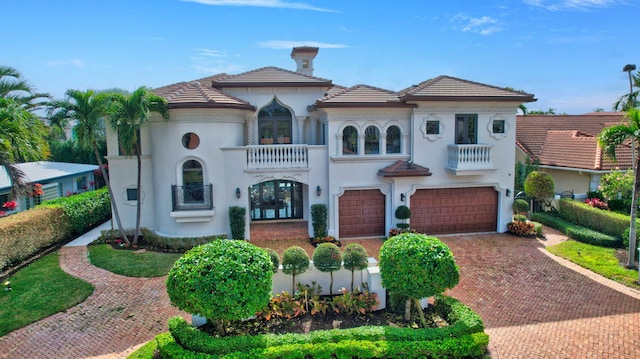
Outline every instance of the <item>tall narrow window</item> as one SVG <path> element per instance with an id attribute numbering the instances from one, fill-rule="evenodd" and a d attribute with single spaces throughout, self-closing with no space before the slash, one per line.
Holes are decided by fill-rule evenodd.
<path id="1" fill-rule="evenodd" d="M 183 182 L 184 200 L 185 203 L 194 202 L 204 202 L 204 192 L 203 171 L 201 163 L 195 160 L 188 160 L 183 164 L 182 169 Z"/>
<path id="2" fill-rule="evenodd" d="M 274 99 L 271 103 L 260 110 L 258 116 L 260 143 L 263 144 L 291 144 L 292 126 L 292 112 L 280 104 Z"/>
<path id="3" fill-rule="evenodd" d="M 456 116 L 456 144 L 477 144 L 477 115 L 473 114 L 460 114 Z"/>
<path id="4" fill-rule="evenodd" d="M 357 129 L 352 126 L 347 126 L 343 131 L 343 154 L 347 155 L 354 154 L 358 154 L 358 136 Z"/>
<path id="5" fill-rule="evenodd" d="M 390 126 L 386 132 L 386 154 L 394 154 L 401 153 L 401 135 L 400 130 L 398 126 Z"/>
<path id="6" fill-rule="evenodd" d="M 365 131 L 365 154 L 380 154 L 380 143 L 379 129 L 374 126 L 368 126 Z"/>

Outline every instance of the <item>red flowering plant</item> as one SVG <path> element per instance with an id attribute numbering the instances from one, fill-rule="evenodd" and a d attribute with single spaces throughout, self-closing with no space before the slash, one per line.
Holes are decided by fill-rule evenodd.
<path id="1" fill-rule="evenodd" d="M 35 183 L 31 189 L 30 188 L 29 195 L 31 197 L 35 197 L 44 194 L 44 190 L 42 188 L 42 184 L 36 183 L 36 185 Z"/>
<path id="2" fill-rule="evenodd" d="M 17 203 L 14 201 L 7 201 L 9 202 L 5 202 L 2 206 L 4 208 L 8 211 L 12 211 L 16 209 L 17 207 Z"/>
<path id="3" fill-rule="evenodd" d="M 603 210 L 609 210 L 607 203 L 606 203 L 601 200 L 597 198 L 590 198 L 585 201 L 585 203 L 595 208 L 597 208 Z"/>

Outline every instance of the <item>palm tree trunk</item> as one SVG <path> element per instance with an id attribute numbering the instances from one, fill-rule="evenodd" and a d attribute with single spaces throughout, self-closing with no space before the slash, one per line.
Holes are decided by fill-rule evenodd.
<path id="1" fill-rule="evenodd" d="M 632 202 L 630 212 L 630 223 L 629 246 L 629 258 L 626 267 L 630 269 L 634 269 L 637 267 L 635 263 L 636 239 L 636 225 L 638 202 L 638 195 L 640 192 L 640 156 L 636 156 L 634 184 L 634 189 L 632 193 Z M 633 150 L 636 155 L 637 153 L 637 147 L 636 143 L 639 141 L 634 141 L 634 145 Z"/>
<path id="2" fill-rule="evenodd" d="M 137 245 L 139 235 L 141 214 L 141 155 L 139 150 L 140 146 L 139 147 L 139 143 L 136 150 L 137 164 L 137 194 L 136 217 L 136 225 L 134 234 L 133 245 Z"/>
<path id="3" fill-rule="evenodd" d="M 94 140 L 93 147 L 94 153 L 106 185 L 108 191 L 112 206 L 113 211 L 119 231 L 123 238 L 126 244 L 130 244 L 130 243 L 124 230 L 121 221 L 111 186 L 110 181 L 103 164 L 98 149 L 97 143 Z"/>

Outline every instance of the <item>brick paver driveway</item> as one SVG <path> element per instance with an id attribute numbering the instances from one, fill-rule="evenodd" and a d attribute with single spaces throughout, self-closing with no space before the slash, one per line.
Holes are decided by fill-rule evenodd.
<path id="1" fill-rule="evenodd" d="M 515 237 L 502 234 L 441 237 L 451 249 L 460 268 L 460 284 L 448 293 L 470 306 L 483 317 L 490 342 L 491 358 L 640 358 L 640 292 L 618 285 L 552 256 L 544 250 L 544 245 L 554 241 L 557 232 L 548 229 L 548 241 Z"/>
<path id="2" fill-rule="evenodd" d="M 448 293 L 469 305 L 481 315 L 491 338 L 489 347 L 492 358 L 640 358 L 640 293 L 615 284 L 565 262 L 554 259 L 543 250 L 544 244 L 565 239 L 549 230 L 548 240 L 524 239 L 502 234 L 443 236 L 443 240 L 450 246 L 460 267 L 461 283 Z M 96 290 L 86 301 L 70 309 L 8 334 L 0 338 L 0 358 L 122 358 L 156 334 L 166 331 L 167 318 L 180 313 L 169 305 L 163 278 L 143 279 L 129 278 L 113 274 L 90 265 L 86 257 L 86 247 L 66 247 L 61 250 L 61 265 L 64 270 L 96 285 Z M 381 241 L 358 240 L 373 254 L 379 249 Z"/>

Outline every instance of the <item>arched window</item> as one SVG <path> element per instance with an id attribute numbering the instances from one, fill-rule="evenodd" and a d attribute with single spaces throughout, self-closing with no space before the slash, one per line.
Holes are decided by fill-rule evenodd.
<path id="1" fill-rule="evenodd" d="M 258 119 L 260 139 L 260 144 L 290 144 L 292 135 L 292 112 L 277 102 L 275 98 L 271 103 L 260 110 L 258 114 Z"/>
<path id="2" fill-rule="evenodd" d="M 343 154 L 347 155 L 354 154 L 358 154 L 358 136 L 357 129 L 352 126 L 346 126 L 343 131 Z"/>
<path id="3" fill-rule="evenodd" d="M 386 154 L 396 154 L 401 153 L 401 134 L 400 130 L 398 126 L 390 126 L 386 132 Z"/>
<path id="4" fill-rule="evenodd" d="M 365 131 L 365 154 L 380 154 L 380 140 L 379 131 L 377 127 L 373 126 L 368 126 Z"/>
<path id="5" fill-rule="evenodd" d="M 201 163 L 196 160 L 188 160 L 183 164 L 182 169 L 184 199 L 185 203 L 202 202 L 204 201 L 204 186 L 203 169 Z"/>

